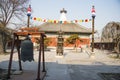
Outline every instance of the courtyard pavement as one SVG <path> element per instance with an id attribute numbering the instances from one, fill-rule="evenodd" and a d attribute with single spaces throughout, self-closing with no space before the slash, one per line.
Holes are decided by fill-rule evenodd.
<path id="1" fill-rule="evenodd" d="M 80 52 L 80 49 L 77 49 L 77 51 L 72 48 L 64 48 L 64 52 L 63 56 L 56 56 L 56 48 L 50 48 L 49 47 L 50 51 L 45 51 L 45 64 L 47 73 L 44 79 L 45 80 L 105 80 L 101 77 L 100 73 L 120 73 L 120 59 L 117 59 L 108 57 L 108 53 L 109 54 L 112 52 L 105 50 L 98 50 L 96 49 L 94 50 L 95 56 L 90 56 L 90 50 L 86 48 L 82 50 L 84 51 L 82 52 Z M 26 61 L 27 62 L 22 62 L 23 73 L 19 75 L 11 75 L 11 79 L 9 80 L 36 80 L 37 76 L 38 58 L 38 54 L 39 52 L 35 50 L 34 53 L 34 57 L 35 61 L 30 62 Z M 4 69 L 8 69 L 9 55 L 0 55 L 0 68 Z M 18 70 L 19 69 L 18 60 L 18 56 L 16 52 L 15 51 L 13 58 L 12 69 Z M 120 80 L 119 78 L 118 80 Z"/>

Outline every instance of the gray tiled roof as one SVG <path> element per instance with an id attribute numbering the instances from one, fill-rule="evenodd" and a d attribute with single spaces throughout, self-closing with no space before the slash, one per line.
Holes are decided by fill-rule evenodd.
<path id="1" fill-rule="evenodd" d="M 64 24 L 56 23 L 50 23 L 46 22 L 46 23 L 41 24 L 43 25 L 38 26 L 40 29 L 40 31 L 49 32 L 58 32 L 60 29 L 64 32 L 79 33 L 87 33 L 91 34 L 92 32 L 92 30 L 78 24 L 74 23 L 68 23 Z"/>

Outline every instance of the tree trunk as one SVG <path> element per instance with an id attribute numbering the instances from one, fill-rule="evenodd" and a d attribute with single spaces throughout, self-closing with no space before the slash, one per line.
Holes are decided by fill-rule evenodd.
<path id="1" fill-rule="evenodd" d="M 120 56 L 120 40 L 117 45 L 117 58 L 119 58 Z"/>
<path id="2" fill-rule="evenodd" d="M 0 54 L 4 53 L 3 47 L 2 36 L 0 33 Z"/>
<path id="3" fill-rule="evenodd" d="M 3 32 L 1 32 L 0 35 L 0 53 L 6 53 L 6 48 L 7 38 L 8 36 Z"/>
<path id="4" fill-rule="evenodd" d="M 6 53 L 6 49 L 7 39 L 8 36 L 7 35 L 6 36 L 4 32 L 3 37 L 3 49 L 4 53 Z"/>

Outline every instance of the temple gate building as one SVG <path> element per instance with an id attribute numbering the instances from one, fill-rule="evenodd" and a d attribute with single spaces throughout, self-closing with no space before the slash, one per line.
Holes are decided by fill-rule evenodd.
<path id="1" fill-rule="evenodd" d="M 90 35 L 92 34 L 92 30 L 83 26 L 80 25 L 76 23 L 63 23 L 65 24 L 57 23 L 52 23 L 48 22 L 41 24 L 39 27 L 38 25 L 39 31 L 44 31 L 48 38 L 50 38 L 50 41 L 49 46 L 51 46 L 55 47 L 57 44 L 57 40 L 58 32 L 61 30 L 63 32 L 64 42 L 64 47 L 67 47 L 74 46 L 74 44 L 69 44 L 69 45 L 65 43 L 66 39 L 71 35 L 74 34 L 78 34 L 80 38 L 80 40 L 77 40 L 76 43 L 77 45 L 81 45 L 88 46 L 90 45 Z M 60 17 L 60 21 L 67 21 L 66 15 L 67 11 L 63 8 L 64 9 L 60 11 L 61 15 Z M 80 41 L 81 39 L 82 41 L 83 42 Z"/>

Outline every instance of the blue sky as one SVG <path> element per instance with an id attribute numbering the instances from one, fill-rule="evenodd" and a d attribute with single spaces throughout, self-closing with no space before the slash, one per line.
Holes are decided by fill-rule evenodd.
<path id="1" fill-rule="evenodd" d="M 84 19 L 90 19 L 91 17 L 91 11 L 92 5 L 94 5 L 96 10 L 95 27 L 96 30 L 101 31 L 104 26 L 109 22 L 113 21 L 120 22 L 120 0 L 30 0 L 30 2 L 33 12 L 32 11 L 32 16 L 48 19 L 55 19 L 59 20 L 60 16 L 60 11 L 63 7 L 64 8 L 67 10 L 67 16 L 66 14 L 67 20 L 72 20 L 79 19 L 77 20 Z M 86 23 L 84 22 L 79 24 L 82 25 L 88 28 L 91 28 L 91 22 Z M 35 24 L 33 25 L 41 24 L 41 22 L 37 23 L 39 22 L 36 23 L 36 21 L 31 21 Z"/>

